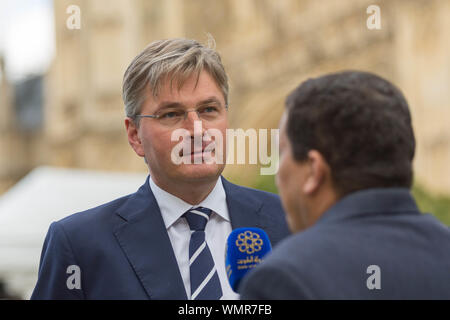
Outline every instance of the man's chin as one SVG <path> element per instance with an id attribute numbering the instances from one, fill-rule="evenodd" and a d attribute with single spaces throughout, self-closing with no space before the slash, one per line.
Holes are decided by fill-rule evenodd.
<path id="1" fill-rule="evenodd" d="M 176 170 L 181 179 L 185 179 L 191 181 L 215 180 L 219 177 L 224 169 L 225 165 L 214 164 L 216 163 L 210 164 L 202 163 L 200 164 L 181 164 Z"/>

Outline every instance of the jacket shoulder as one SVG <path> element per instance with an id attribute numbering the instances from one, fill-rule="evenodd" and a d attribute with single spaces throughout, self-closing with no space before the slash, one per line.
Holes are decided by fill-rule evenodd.
<path id="1" fill-rule="evenodd" d="M 69 228 L 86 227 L 90 225 L 95 225 L 99 223 L 103 223 L 111 219 L 112 214 L 126 202 L 132 194 L 113 200 L 109 202 L 80 212 L 74 213 L 57 221 L 57 223 L 61 225 L 65 228 Z"/>

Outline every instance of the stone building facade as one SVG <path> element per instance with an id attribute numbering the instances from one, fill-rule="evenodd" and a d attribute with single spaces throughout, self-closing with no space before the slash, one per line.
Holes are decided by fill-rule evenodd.
<path id="1" fill-rule="evenodd" d="M 190 37 L 206 43 L 208 32 L 214 37 L 230 79 L 230 125 L 234 128 L 277 128 L 286 94 L 308 77 L 345 69 L 359 69 L 374 72 L 390 80 L 401 88 L 410 103 L 418 145 L 415 162 L 416 179 L 430 190 L 450 194 L 450 175 L 447 165 L 450 161 L 450 1 L 443 0 L 377 1 L 381 16 L 381 30 L 369 30 L 366 23 L 369 16 L 365 9 L 374 3 L 370 0 L 326 0 L 322 1 L 306 0 L 231 0 L 219 1 L 197 0 L 54 0 L 56 44 L 55 59 L 46 77 L 45 98 L 45 125 L 37 137 L 27 143 L 14 142 L 15 133 L 8 138 L 8 121 L 1 120 L 0 179 L 7 179 L 5 172 L 14 165 L 26 170 L 39 164 L 122 171 L 146 171 L 145 163 L 128 146 L 123 123 L 124 114 L 121 93 L 122 76 L 131 59 L 153 40 L 172 37 Z M 229 165 L 224 174 L 232 180 L 250 185 L 258 175 L 259 165 Z M 69 29 L 66 23 L 71 14 L 66 11 L 70 5 L 77 5 L 81 10 L 81 29 Z M 4 144 L 13 144 L 14 154 L 4 150 Z M 2 118 L 6 109 L 2 107 Z"/>

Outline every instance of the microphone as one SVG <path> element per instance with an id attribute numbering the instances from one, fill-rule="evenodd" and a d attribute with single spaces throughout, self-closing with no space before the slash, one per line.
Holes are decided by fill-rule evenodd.
<path id="1" fill-rule="evenodd" d="M 270 241 L 266 232 L 259 228 L 252 228 L 237 228 L 232 231 L 227 240 L 225 262 L 227 276 L 231 287 L 233 291 L 238 292 L 238 288 L 241 280 L 246 274 L 250 270 L 258 265 L 266 254 L 271 251 L 271 246 Z"/>

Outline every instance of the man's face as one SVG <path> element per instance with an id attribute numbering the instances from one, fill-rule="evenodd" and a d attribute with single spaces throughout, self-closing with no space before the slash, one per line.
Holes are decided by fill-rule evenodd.
<path id="1" fill-rule="evenodd" d="M 287 215 L 287 220 L 289 227 L 292 232 L 297 232 L 306 228 L 308 219 L 307 214 L 307 210 L 305 204 L 306 197 L 302 190 L 306 177 L 306 165 L 294 160 L 291 144 L 287 137 L 286 130 L 287 114 L 285 113 L 282 118 L 280 124 L 280 158 L 279 169 L 276 177 L 276 181 L 284 209 Z"/>
<path id="2" fill-rule="evenodd" d="M 138 155 L 145 156 L 153 179 L 164 184 L 169 184 L 185 182 L 210 181 L 217 179 L 223 171 L 225 164 L 207 163 L 195 161 L 195 157 L 202 157 L 202 152 L 187 156 L 192 160 L 190 164 L 184 163 L 178 164 L 174 163 L 171 157 L 172 150 L 180 141 L 171 141 L 172 132 L 178 129 L 183 129 L 190 133 L 188 137 L 182 138 L 191 143 L 192 138 L 192 152 L 196 151 L 193 144 L 194 132 L 194 121 L 200 121 L 196 112 L 188 112 L 187 118 L 175 126 L 165 124 L 157 119 L 149 118 L 141 118 L 138 130 L 138 135 L 140 146 L 133 147 Z M 214 101 L 222 107 L 223 111 L 219 117 L 212 121 L 202 121 L 202 132 L 196 132 L 198 140 L 207 129 L 216 129 L 222 133 L 223 141 L 222 152 L 225 152 L 225 140 L 228 123 L 224 96 L 214 80 L 206 71 L 202 71 L 198 78 L 194 75 L 187 79 L 179 90 L 175 80 L 171 86 L 170 80 L 163 83 L 156 98 L 148 90 L 146 99 L 139 114 L 146 115 L 158 114 L 165 110 L 172 110 L 173 106 L 180 110 L 193 110 L 209 101 Z M 210 143 L 204 141 L 203 148 Z"/>

